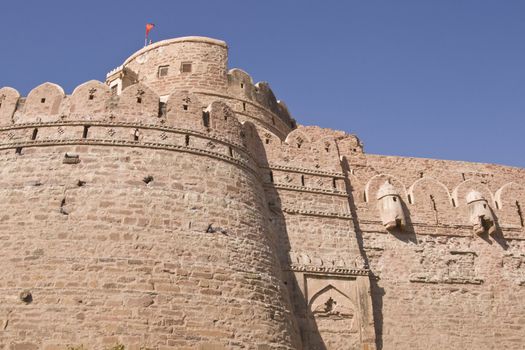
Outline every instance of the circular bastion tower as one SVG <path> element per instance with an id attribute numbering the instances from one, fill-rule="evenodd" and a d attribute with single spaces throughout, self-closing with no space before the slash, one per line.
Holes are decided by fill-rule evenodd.
<path id="1" fill-rule="evenodd" d="M 282 138 L 296 126 L 285 105 L 277 101 L 266 83 L 253 84 L 250 77 L 240 69 L 227 70 L 227 47 L 224 42 L 208 38 L 189 37 L 162 41 L 141 49 L 108 75 L 106 83 L 91 80 L 79 86 L 68 96 L 57 84 L 43 83 L 23 98 L 12 88 L 0 88 L 0 192 L 0 261 L 4 268 L 0 281 L 0 349 L 65 349 L 70 346 L 101 350 L 120 343 L 128 349 L 297 349 L 301 347 L 287 292 L 281 280 L 281 269 L 275 251 L 276 240 L 270 233 L 262 180 L 256 161 L 257 128 L 263 128 Z"/>

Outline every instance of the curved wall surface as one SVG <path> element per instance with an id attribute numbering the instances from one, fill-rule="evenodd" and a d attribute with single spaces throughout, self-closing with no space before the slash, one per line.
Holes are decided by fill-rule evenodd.
<path id="1" fill-rule="evenodd" d="M 340 131 L 295 125 L 284 102 L 278 101 L 267 83 L 254 83 L 245 71 L 227 68 L 227 46 L 221 41 L 197 36 L 162 41 L 141 49 L 108 75 L 106 83 L 93 80 L 80 85 L 69 96 L 55 83 L 43 83 L 23 98 L 14 88 L 0 88 L 0 263 L 5 267 L 0 282 L 0 350 L 61 350 L 82 345 L 87 349 L 105 349 L 120 343 L 128 349 L 301 349 L 308 350 L 445 349 L 523 349 L 524 334 L 525 262 L 525 170 L 497 165 L 365 154 L 360 138 Z"/>
<path id="2" fill-rule="evenodd" d="M 68 117 L 52 121 L 4 125 L 0 131 L 2 201 L 0 205 L 1 264 L 9 267 L 1 277 L 0 317 L 4 322 L 2 342 L 16 348 L 52 349 L 81 344 L 97 350 L 120 342 L 128 347 L 222 349 L 241 347 L 255 349 L 297 348 L 297 337 L 288 298 L 280 277 L 281 272 L 267 222 L 267 210 L 262 195 L 262 183 L 248 149 L 243 145 L 242 126 L 228 107 L 218 102 L 209 107 L 210 130 L 202 132 L 202 114 L 186 122 L 184 129 L 158 123 L 148 125 L 111 119 L 95 106 L 100 95 L 90 99 L 89 88 L 84 96 L 75 94 L 78 107 L 89 102 L 84 119 Z M 177 124 L 177 118 L 190 116 L 173 114 L 170 123 Z"/>

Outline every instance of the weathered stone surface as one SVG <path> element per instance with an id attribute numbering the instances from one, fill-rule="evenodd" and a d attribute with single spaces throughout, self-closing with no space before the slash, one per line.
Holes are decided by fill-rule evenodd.
<path id="1" fill-rule="evenodd" d="M 92 80 L 79 86 L 70 97 L 50 82 L 34 89 L 25 100 L 13 88 L 0 88 L 0 262 L 4 267 L 0 282 L 0 349 L 55 350 L 82 345 L 87 349 L 103 349 L 120 343 L 128 349 L 446 349 L 522 349 L 525 338 L 525 228 L 525 170 L 486 164 L 367 155 L 359 138 L 344 132 L 312 127 L 297 127 L 284 103 L 277 100 L 267 83 L 255 83 L 243 70 L 227 68 L 227 44 L 214 39 L 190 37 L 162 41 L 141 49 L 108 75 L 106 84 Z"/>

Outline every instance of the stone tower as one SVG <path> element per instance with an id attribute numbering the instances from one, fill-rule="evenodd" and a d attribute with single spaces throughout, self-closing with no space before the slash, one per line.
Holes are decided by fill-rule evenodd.
<path id="1" fill-rule="evenodd" d="M 285 104 L 277 100 L 267 83 L 254 83 L 249 75 L 240 69 L 228 69 L 226 43 L 201 36 L 165 40 L 144 47 L 107 75 L 106 82 L 88 81 L 67 95 L 59 85 L 44 83 L 22 98 L 14 88 L 0 88 L 0 261 L 5 268 L 0 280 L 0 350 L 56 350 L 82 345 L 87 349 L 105 349 L 120 343 L 128 349 L 311 349 L 492 349 L 497 346 L 520 350 L 525 339 L 524 307 L 525 287 L 524 170 L 494 165 L 382 156 L 366 154 L 358 137 L 344 132 L 296 125 Z"/>

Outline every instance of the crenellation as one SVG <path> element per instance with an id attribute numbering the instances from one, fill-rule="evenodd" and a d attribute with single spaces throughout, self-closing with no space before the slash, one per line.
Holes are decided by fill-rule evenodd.
<path id="1" fill-rule="evenodd" d="M 405 349 L 492 348 L 521 349 L 525 290 L 524 170 L 497 165 L 367 154 L 359 137 L 345 132 L 310 126 L 297 126 L 284 102 L 277 100 L 268 83 L 254 83 L 248 72 L 227 68 L 227 45 L 222 41 L 198 36 L 161 41 L 140 49 L 106 77 L 106 83 L 88 80 L 68 95 L 56 84 L 44 83 L 22 98 L 14 88 L 0 88 L 0 197 L 0 263 L 8 267 L 0 280 L 0 326 L 3 330 L 1 343 L 13 348 L 58 350 L 76 344 L 99 350 L 120 341 L 126 348 L 193 349 Z M 485 331 L 499 325 L 496 333 Z"/>
<path id="2" fill-rule="evenodd" d="M 4 87 L 0 89 L 0 125 L 5 125 L 13 123 L 13 117 L 19 101 L 20 95 L 18 91 L 12 88 L 8 87 Z"/>
<path id="3" fill-rule="evenodd" d="M 92 80 L 77 86 L 70 97 L 70 113 L 68 117 L 76 119 L 87 120 L 94 120 L 108 114 L 107 112 L 110 107 L 110 103 L 112 96 L 109 87 L 100 81 Z"/>

